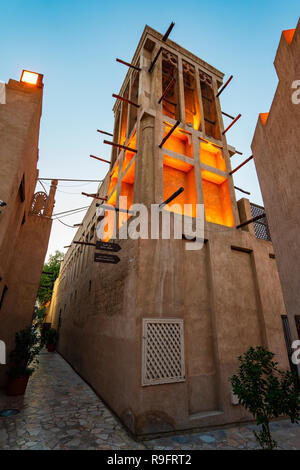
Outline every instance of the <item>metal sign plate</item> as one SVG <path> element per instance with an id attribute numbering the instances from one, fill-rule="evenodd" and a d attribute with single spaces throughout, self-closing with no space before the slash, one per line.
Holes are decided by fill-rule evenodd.
<path id="1" fill-rule="evenodd" d="M 107 263 L 116 264 L 120 261 L 120 258 L 118 256 L 114 255 L 105 254 L 101 253 L 95 253 L 94 257 L 94 261 L 97 262 Z"/>
<path id="2" fill-rule="evenodd" d="M 100 250 L 113 252 L 117 252 L 121 250 L 121 249 L 120 245 L 116 244 L 117 243 L 110 242 L 96 241 L 96 250 Z"/>

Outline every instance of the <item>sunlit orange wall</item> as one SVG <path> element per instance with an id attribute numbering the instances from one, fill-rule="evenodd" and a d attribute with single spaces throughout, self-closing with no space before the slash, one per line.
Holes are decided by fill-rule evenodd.
<path id="1" fill-rule="evenodd" d="M 192 123 L 194 129 L 199 130 L 201 119 L 200 110 L 198 101 L 196 93 L 196 92 L 197 91 L 188 89 L 184 86 L 184 90 L 185 108 L 186 123 Z"/>
<path id="2" fill-rule="evenodd" d="M 176 129 L 173 133 L 167 140 L 164 144 L 163 147 L 170 150 L 175 152 L 186 156 L 193 157 L 193 152 L 191 139 L 191 135 L 180 131 Z M 171 127 L 165 126 L 164 137 L 170 131 Z"/>
<path id="3" fill-rule="evenodd" d="M 116 185 L 118 181 L 119 167 L 119 161 L 115 166 L 111 173 L 109 186 L 108 191 L 108 195 L 110 195 L 113 189 Z"/>
<path id="4" fill-rule="evenodd" d="M 120 129 L 120 139 L 119 143 L 122 145 L 124 145 L 126 141 L 127 127 L 127 121 L 128 115 L 127 117 L 128 111 L 128 104 L 125 102 L 123 102 L 122 105 L 121 128 Z M 128 90 L 125 94 L 125 98 L 128 98 Z"/>
<path id="5" fill-rule="evenodd" d="M 127 206 L 125 201 L 121 197 L 119 204 L 120 208 L 124 209 L 129 210 L 133 202 L 134 190 L 135 168 L 135 161 L 134 161 L 122 179 L 121 186 L 120 196 L 127 196 Z M 124 224 L 131 215 L 120 212 L 119 215 L 119 227 Z"/>
<path id="6" fill-rule="evenodd" d="M 197 200 L 195 180 L 195 174 L 194 169 L 195 168 L 191 167 L 190 171 L 186 172 L 171 167 L 164 164 L 163 171 L 164 199 L 165 200 L 169 197 L 181 187 L 184 187 L 184 192 L 171 202 L 166 209 L 172 212 L 178 212 L 189 216 L 196 217 L 196 208 Z M 184 204 L 193 204 L 192 211 L 187 208 L 184 212 Z M 178 211 L 178 207 L 174 207 L 178 205 L 182 208 Z"/>
<path id="7" fill-rule="evenodd" d="M 222 150 L 214 146 L 210 143 L 201 142 L 200 145 L 200 158 L 201 162 L 205 164 L 213 167 L 218 169 L 222 171 L 226 171 L 226 168 L 225 159 L 222 155 Z"/>
<path id="8" fill-rule="evenodd" d="M 110 210 L 106 210 L 105 213 L 106 223 L 104 228 L 103 241 L 109 241 L 113 235 L 114 230 L 115 216 L 115 212 Z M 109 199 L 108 198 L 107 204 L 116 207 L 116 200 L 117 190 L 115 190 Z"/>
<path id="9" fill-rule="evenodd" d="M 129 210 L 133 203 L 134 188 L 134 184 L 127 183 L 122 181 L 121 186 L 121 194 L 119 195 L 127 197 L 127 205 L 126 202 L 123 198 L 120 198 L 120 208 L 124 209 Z M 130 216 L 130 214 L 128 214 L 120 212 L 119 215 L 119 227 L 121 227 L 126 221 Z"/>
<path id="10" fill-rule="evenodd" d="M 134 152 L 126 151 L 124 156 L 123 159 L 122 173 L 124 173 L 126 170 L 129 164 L 135 155 L 135 153 Z M 135 131 L 133 135 L 128 142 L 127 146 L 131 148 L 136 149 L 136 133 Z"/>
<path id="11" fill-rule="evenodd" d="M 203 191 L 204 201 L 206 220 L 217 224 L 224 225 L 230 227 L 234 227 L 234 221 L 231 203 L 229 186 L 227 179 L 224 178 L 224 182 L 218 184 L 218 183 L 202 178 Z"/>

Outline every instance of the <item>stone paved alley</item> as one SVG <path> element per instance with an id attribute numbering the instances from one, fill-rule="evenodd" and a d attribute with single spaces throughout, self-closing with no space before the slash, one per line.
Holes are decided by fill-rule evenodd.
<path id="1" fill-rule="evenodd" d="M 145 441 L 141 443 L 134 440 L 110 411 L 90 388 L 57 353 L 48 353 L 43 351 L 40 355 L 40 364 L 38 369 L 31 378 L 24 398 L 9 398 L 4 395 L 0 396 L 0 409 L 9 408 L 17 408 L 21 410 L 18 415 L 8 418 L 0 418 L 0 449 L 26 449 L 37 450 L 42 449 L 84 449 L 113 450 L 154 449 L 159 450 L 168 449 L 182 449 L 186 450 L 199 449 L 253 449 L 257 447 L 252 431 L 256 428 L 253 424 L 209 431 L 169 436 Z M 285 420 L 272 423 L 273 436 L 278 442 L 281 449 L 300 449 L 300 424 L 291 424 Z"/>

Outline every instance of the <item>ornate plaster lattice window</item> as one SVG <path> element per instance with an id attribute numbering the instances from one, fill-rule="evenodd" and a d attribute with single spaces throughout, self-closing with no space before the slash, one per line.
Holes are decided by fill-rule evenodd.
<path id="1" fill-rule="evenodd" d="M 45 210 L 48 197 L 46 193 L 41 191 L 34 194 L 31 207 L 31 212 L 32 214 L 40 216 L 44 214 L 44 210 Z"/>
<path id="2" fill-rule="evenodd" d="M 214 138 L 220 140 L 221 138 L 219 126 L 214 92 L 213 87 L 212 77 L 211 77 L 202 71 L 199 71 L 200 85 L 203 105 L 204 119 L 205 127 L 204 125 L 206 135 Z"/>
<path id="3" fill-rule="evenodd" d="M 178 61 L 176 56 L 169 51 L 163 49 L 162 54 L 162 92 L 164 95 L 162 102 L 162 110 L 163 114 L 170 117 L 174 119 L 179 119 L 178 91 Z"/>
<path id="4" fill-rule="evenodd" d="M 142 386 L 167 383 L 180 382 L 185 381 L 184 344 L 184 328 L 182 319 L 143 319 L 142 363 Z"/>

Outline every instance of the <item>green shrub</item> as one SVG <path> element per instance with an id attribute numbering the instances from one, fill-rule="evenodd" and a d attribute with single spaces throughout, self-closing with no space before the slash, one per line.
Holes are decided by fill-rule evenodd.
<path id="1" fill-rule="evenodd" d="M 239 357 L 240 366 L 237 374 L 233 376 L 229 379 L 232 385 L 233 393 L 237 395 L 240 403 L 243 406 L 253 415 L 256 420 L 257 425 L 261 425 L 261 430 L 258 432 L 253 431 L 255 436 L 262 448 L 271 450 L 277 447 L 277 443 L 272 439 L 270 431 L 269 423 L 271 419 L 281 416 L 288 416 L 294 424 L 300 417 L 300 399 L 295 384 L 295 376 L 289 371 L 283 371 L 278 368 L 278 363 L 273 360 L 275 354 L 260 346 L 255 349 L 252 347 L 242 356 Z"/>

